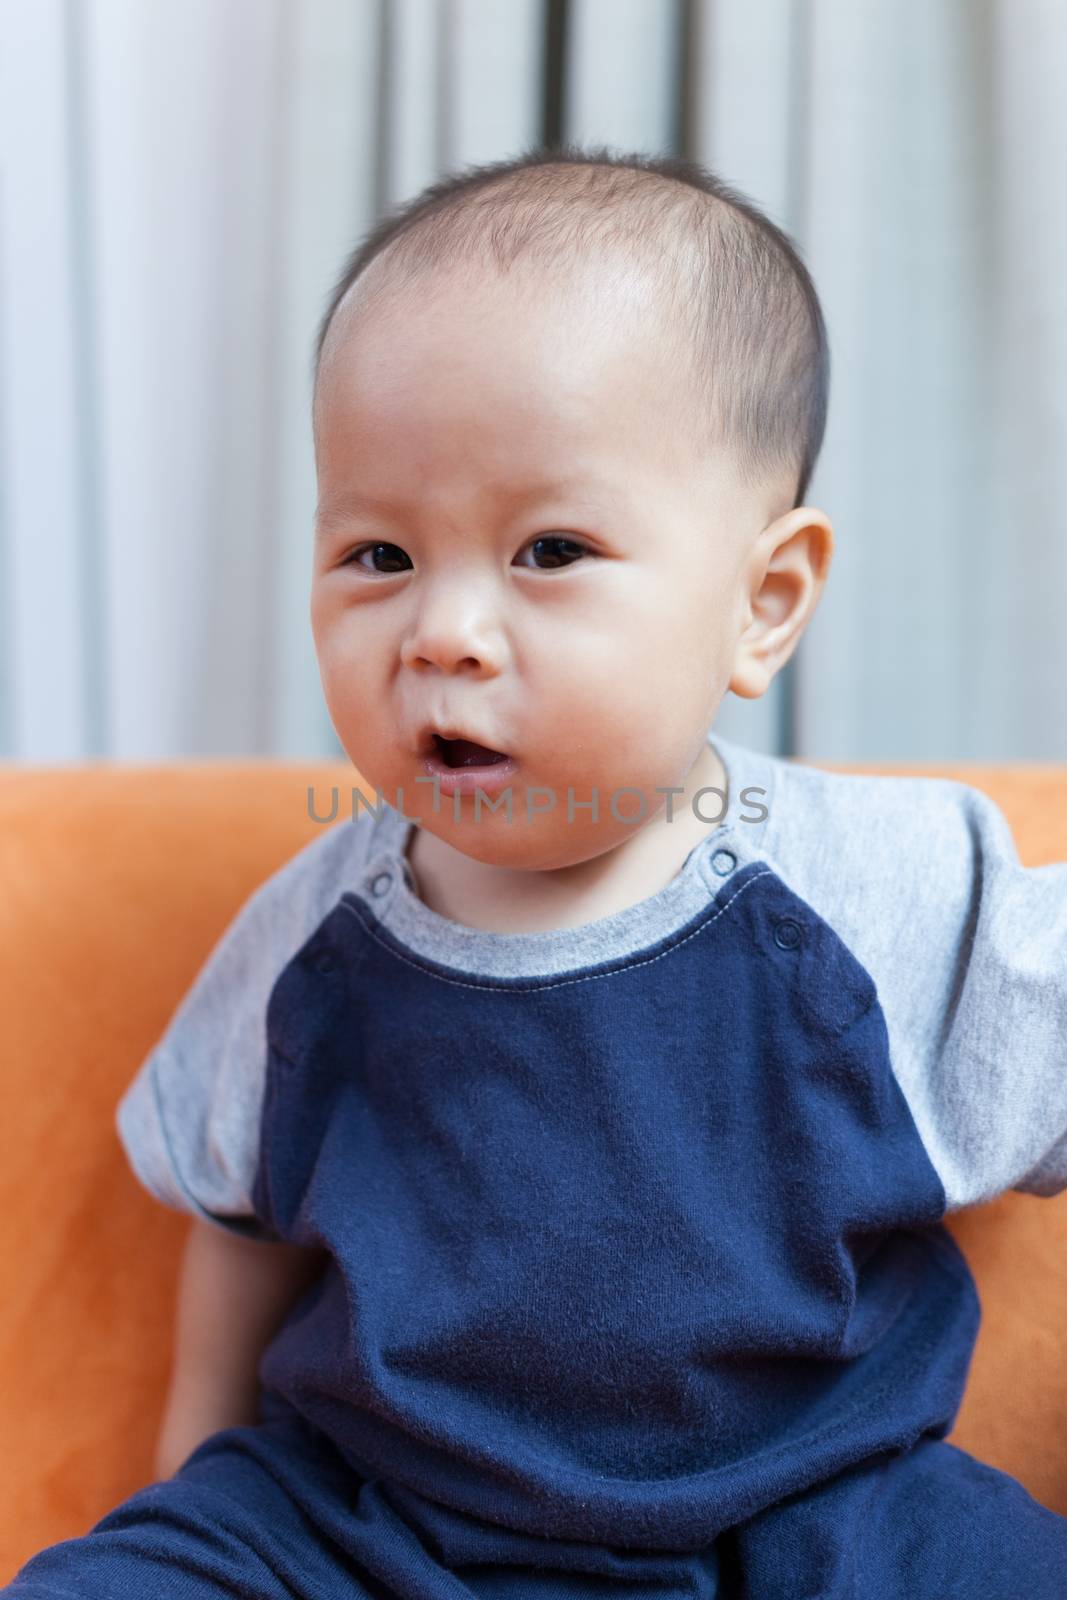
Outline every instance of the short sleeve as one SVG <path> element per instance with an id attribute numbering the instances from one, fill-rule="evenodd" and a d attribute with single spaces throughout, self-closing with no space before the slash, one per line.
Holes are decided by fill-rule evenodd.
<path id="1" fill-rule="evenodd" d="M 252 1195 L 258 1160 L 267 1063 L 266 1014 L 270 993 L 280 973 L 354 881 L 367 847 L 373 824 L 366 818 L 334 826 L 315 838 L 250 896 L 215 944 L 162 1034 L 117 1105 L 114 1124 L 132 1170 L 142 1185 L 163 1204 L 251 1238 L 278 1239 L 279 1235 L 254 1210 Z"/>
<path id="2" fill-rule="evenodd" d="M 919 1139 L 945 1190 L 946 1211 L 983 1202 L 1013 1188 L 1048 1197 L 1067 1187 L 1067 863 L 1023 867 L 1008 821 L 991 797 L 972 785 L 944 777 L 841 772 L 775 759 L 774 803 L 760 853 L 832 928 L 873 979 L 885 1026 L 889 1065 L 911 1113 Z"/>
<path id="3" fill-rule="evenodd" d="M 1009 823 L 990 797 L 967 785 L 953 785 L 958 791 L 955 817 L 946 823 L 940 848 L 954 865 L 955 897 L 963 913 L 939 1042 L 931 1061 L 933 1092 L 950 1206 L 984 1201 L 1009 1188 L 1048 1197 L 1067 1187 L 1067 862 L 1026 868 L 1020 862 Z"/>

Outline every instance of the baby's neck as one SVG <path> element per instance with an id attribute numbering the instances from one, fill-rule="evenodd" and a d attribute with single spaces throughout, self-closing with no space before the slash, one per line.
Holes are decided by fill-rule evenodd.
<path id="1" fill-rule="evenodd" d="M 567 867 L 541 871 L 496 866 L 474 860 L 419 826 L 412 830 L 407 857 L 420 899 L 439 915 L 479 930 L 503 933 L 532 933 L 576 927 L 613 914 L 654 895 L 677 875 L 694 846 L 706 838 L 713 826 L 695 813 L 691 800 L 697 790 L 711 785 L 726 794 L 726 776 L 712 746 L 706 743 L 684 784 L 684 794 L 673 796 L 672 819 L 668 824 L 664 810 L 613 848 Z M 723 806 L 713 795 L 700 802 L 703 815 L 715 815 Z"/>

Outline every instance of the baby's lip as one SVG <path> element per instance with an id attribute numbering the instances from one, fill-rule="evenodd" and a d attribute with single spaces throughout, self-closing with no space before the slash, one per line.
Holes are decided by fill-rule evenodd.
<path id="1" fill-rule="evenodd" d="M 420 757 L 426 758 L 440 753 L 440 741 L 464 740 L 502 755 L 509 753 L 498 746 L 470 731 L 451 724 L 443 725 L 429 723 L 423 725 L 419 733 L 417 745 L 417 752 Z"/>

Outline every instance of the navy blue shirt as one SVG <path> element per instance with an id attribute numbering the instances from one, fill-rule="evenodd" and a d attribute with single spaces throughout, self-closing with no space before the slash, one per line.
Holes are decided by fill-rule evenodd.
<path id="1" fill-rule="evenodd" d="M 468 1525 L 548 1538 L 681 1551 L 705 1548 L 723 1531 L 861 1463 L 948 1433 L 959 1407 L 980 1315 L 974 1280 L 942 1221 L 948 1209 L 1012 1186 L 1050 1194 L 1064 1185 L 1067 868 L 1022 869 L 1001 814 L 978 791 L 939 780 L 855 778 L 759 756 L 715 737 L 730 779 L 731 809 L 657 896 L 579 929 L 504 936 L 454 925 L 419 902 L 403 855 L 410 824 L 396 811 L 330 828 L 262 888 L 229 928 L 119 1108 L 118 1127 L 138 1176 L 165 1202 L 258 1237 L 326 1248 L 328 1263 L 264 1352 L 259 1378 L 274 1410 L 291 1408 L 329 1438 L 354 1470 Z M 1008 1026 L 1029 1076 L 1007 1096 L 998 1050 Z M 1020 933 L 1041 915 L 1043 944 Z"/>

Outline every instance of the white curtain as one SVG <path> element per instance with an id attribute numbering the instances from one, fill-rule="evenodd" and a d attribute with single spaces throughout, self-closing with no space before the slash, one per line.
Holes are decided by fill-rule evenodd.
<path id="1" fill-rule="evenodd" d="M 826 760 L 1067 759 L 1061 687 L 1067 684 L 1067 295 L 1067 211 L 1060 198 L 1067 147 L 1067 6 L 1060 0 L 32 0 L 2 0 L 0 33 L 0 759 L 39 762 L 255 754 L 306 757 L 339 752 L 322 700 L 307 618 L 314 480 L 309 417 L 311 340 L 327 291 L 347 252 L 383 211 L 445 171 L 557 138 L 697 157 L 751 195 L 799 242 L 824 302 L 834 360 L 829 428 L 809 499 L 832 517 L 838 547 L 827 591 L 795 658 L 761 702 L 726 699 L 716 725 L 725 735 L 767 750 Z"/>

